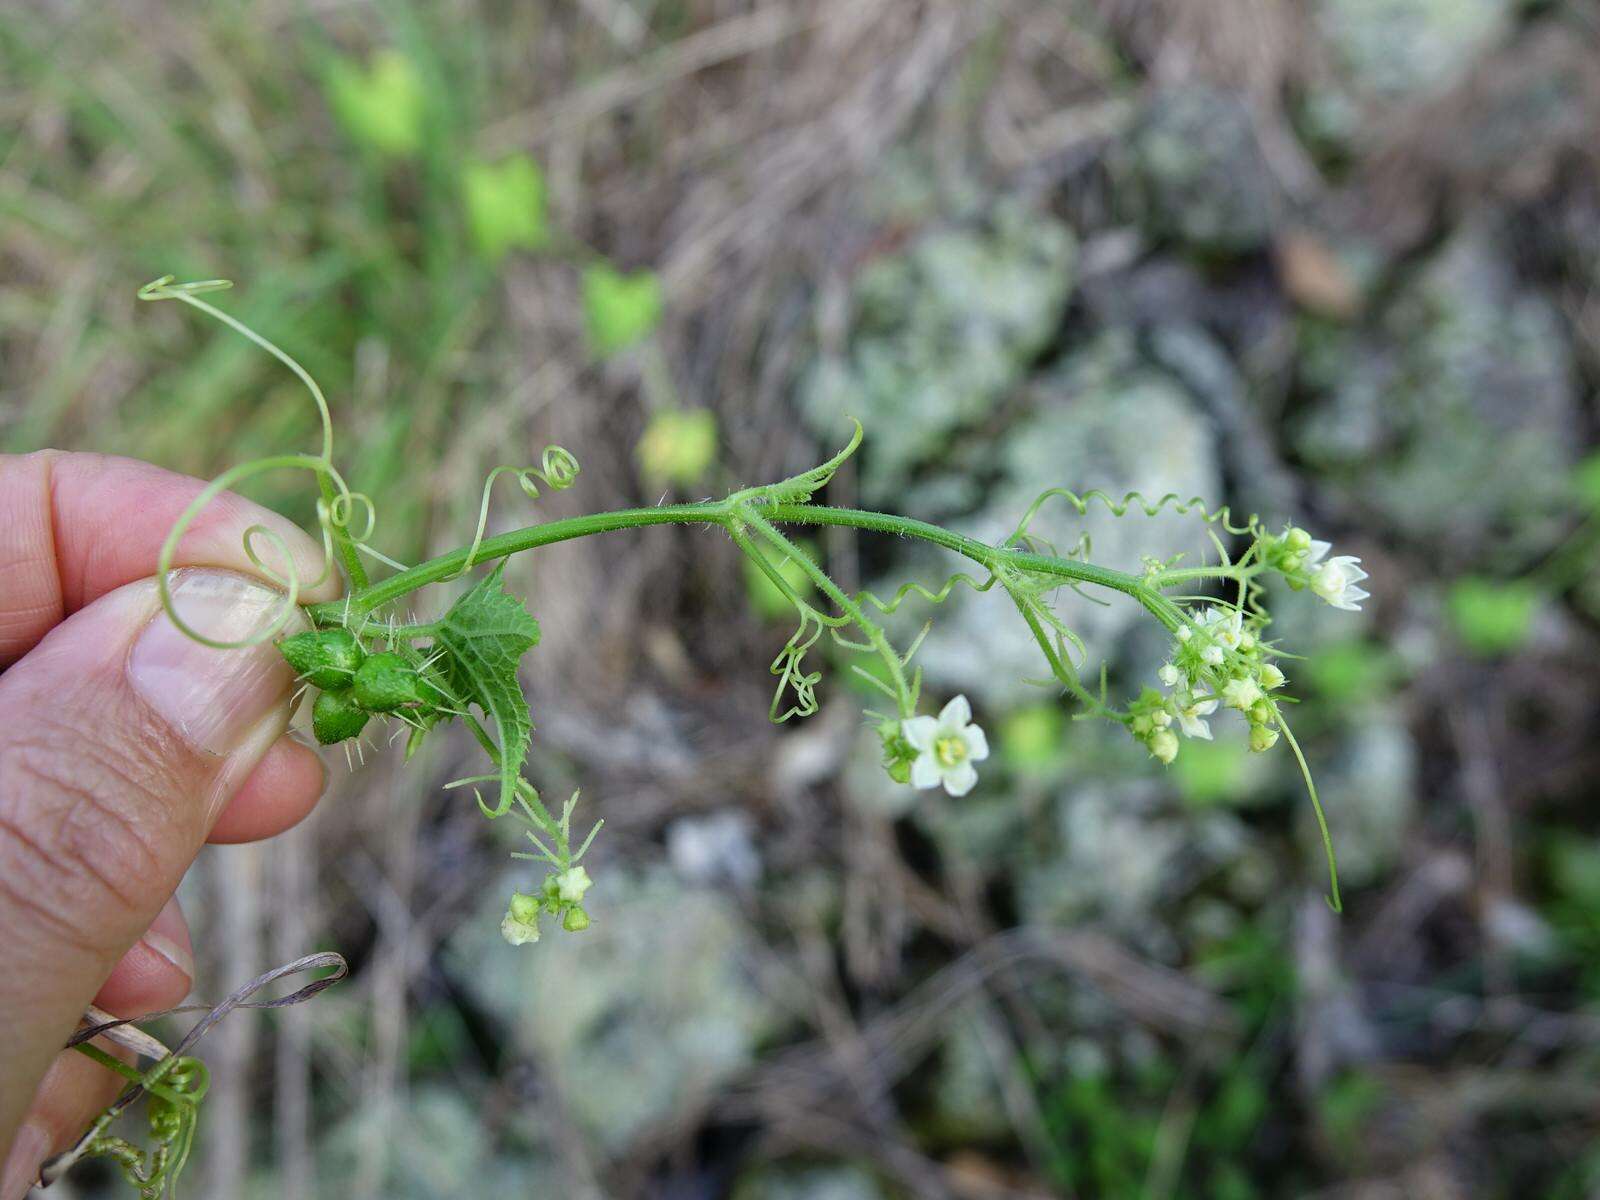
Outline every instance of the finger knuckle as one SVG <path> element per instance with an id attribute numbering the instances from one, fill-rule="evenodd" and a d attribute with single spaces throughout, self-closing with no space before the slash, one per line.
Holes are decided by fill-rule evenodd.
<path id="1" fill-rule="evenodd" d="M 136 907 L 152 883 L 161 879 L 165 866 L 155 831 L 137 817 L 140 805 L 128 802 L 138 788 L 90 753 L 64 758 L 58 749 L 23 740 L 0 746 L 0 902 L 29 914 L 61 936 L 95 951 L 107 949 L 107 925 L 118 926 L 116 915 Z"/>

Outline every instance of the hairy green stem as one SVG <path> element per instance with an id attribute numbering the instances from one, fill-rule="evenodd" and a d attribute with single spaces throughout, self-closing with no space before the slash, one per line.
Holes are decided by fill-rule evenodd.
<path id="1" fill-rule="evenodd" d="M 1157 590 L 1138 576 L 1074 560 L 992 546 L 926 522 L 890 514 L 810 504 L 751 504 L 747 505 L 772 524 L 841 526 L 916 538 L 962 554 L 990 570 L 1000 566 L 1108 588 L 1132 596 L 1171 629 L 1183 622 L 1173 606 Z M 666 524 L 707 524 L 727 528 L 740 519 L 736 509 L 725 502 L 673 505 L 610 511 L 538 524 L 482 540 L 472 554 L 474 565 L 543 546 L 599 533 Z M 424 586 L 452 578 L 465 567 L 471 547 L 463 547 L 351 592 L 347 599 L 310 606 L 308 611 L 316 625 L 336 625 L 361 617 Z"/>

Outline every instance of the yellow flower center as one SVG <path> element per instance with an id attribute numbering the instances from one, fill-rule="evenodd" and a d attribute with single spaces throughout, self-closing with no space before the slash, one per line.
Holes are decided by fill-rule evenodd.
<path id="1" fill-rule="evenodd" d="M 934 745 L 935 757 L 942 767 L 954 767 L 966 759 L 968 754 L 968 748 L 964 738 L 954 735 L 947 735 L 936 739 Z"/>

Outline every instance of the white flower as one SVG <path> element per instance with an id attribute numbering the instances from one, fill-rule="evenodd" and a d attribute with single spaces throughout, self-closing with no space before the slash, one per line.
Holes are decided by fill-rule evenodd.
<path id="1" fill-rule="evenodd" d="M 971 706 L 962 694 L 947 702 L 937 718 L 922 715 L 902 721 L 902 733 L 907 742 L 919 752 L 911 767 L 911 783 L 918 789 L 932 788 L 942 783 L 949 795 L 958 797 L 969 793 L 978 779 L 974 763 L 988 758 L 989 749 L 984 731 L 971 721 Z"/>
<path id="2" fill-rule="evenodd" d="M 580 903 L 584 895 L 593 884 L 584 866 L 576 865 L 556 876 L 557 891 L 561 901 L 572 904 Z"/>
<path id="3" fill-rule="evenodd" d="M 1259 678 L 1263 686 L 1270 690 L 1282 687 L 1286 682 L 1286 678 L 1281 670 L 1271 663 L 1263 663 L 1259 669 Z"/>
<path id="4" fill-rule="evenodd" d="M 1175 758 L 1179 749 L 1179 743 L 1175 735 L 1169 729 L 1160 729 L 1151 735 L 1147 741 L 1147 745 L 1152 756 L 1165 764 L 1170 764 Z"/>
<path id="5" fill-rule="evenodd" d="M 1313 541 L 1307 557 L 1307 566 L 1311 568 L 1310 589 L 1333 607 L 1358 612 L 1362 600 L 1368 598 L 1369 593 L 1356 585 L 1369 576 L 1360 566 L 1358 557 L 1346 555 L 1324 560 L 1331 547 L 1330 543 L 1323 541 Z"/>
<path id="6" fill-rule="evenodd" d="M 1231 679 L 1221 688 L 1221 698 L 1230 707 L 1246 711 L 1264 696 L 1261 689 L 1252 679 Z"/>
<path id="7" fill-rule="evenodd" d="M 1235 650 L 1240 648 L 1245 635 L 1242 628 L 1242 612 L 1238 609 L 1213 606 L 1200 616 L 1198 623 L 1218 642 L 1226 648 Z"/>
<path id="8" fill-rule="evenodd" d="M 1218 701 L 1214 698 L 1198 699 L 1191 694 L 1183 697 L 1179 700 L 1176 714 L 1180 729 L 1187 737 L 1211 740 L 1212 736 L 1208 723 L 1204 718 L 1215 712 L 1218 707 Z"/>
<path id="9" fill-rule="evenodd" d="M 538 941 L 540 936 L 539 924 L 540 902 L 538 897 L 514 892 L 501 926 L 501 932 L 506 941 L 515 946 Z"/>
<path id="10" fill-rule="evenodd" d="M 1162 683 L 1170 687 L 1176 687 L 1182 679 L 1182 673 L 1172 662 L 1167 662 L 1157 671 L 1158 677 Z"/>

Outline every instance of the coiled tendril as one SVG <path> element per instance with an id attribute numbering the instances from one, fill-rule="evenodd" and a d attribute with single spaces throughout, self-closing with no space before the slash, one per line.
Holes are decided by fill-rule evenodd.
<path id="1" fill-rule="evenodd" d="M 564 490 L 573 486 L 580 471 L 580 464 L 568 450 L 556 445 L 545 447 L 538 467 L 499 466 L 490 471 L 483 486 L 478 517 L 472 541 L 461 568 L 446 578 L 457 578 L 472 567 L 485 537 L 492 490 L 497 480 L 503 475 L 513 475 L 525 495 L 531 500 L 539 499 L 538 483 L 542 483 L 552 491 Z"/>
<path id="2" fill-rule="evenodd" d="M 376 525 L 376 510 L 369 496 L 351 490 L 332 462 L 333 440 L 330 407 L 318 384 L 292 356 L 235 318 L 198 298 L 201 294 L 231 288 L 231 281 L 216 279 L 176 284 L 170 274 L 142 286 L 136 295 L 142 301 L 177 300 L 195 308 L 239 333 L 286 365 L 307 388 L 316 406 L 321 427 L 321 452 L 316 455 L 298 454 L 270 456 L 235 466 L 209 482 L 179 516 L 164 541 L 158 557 L 157 585 L 162 608 L 175 626 L 198 643 L 218 649 L 242 648 L 270 641 L 288 625 L 303 591 L 320 586 L 335 574 L 337 560 L 343 562 L 354 586 L 364 586 L 366 577 L 356 552 L 364 552 L 392 566 L 400 566 L 367 545 Z M 317 477 L 321 495 L 316 512 L 323 545 L 323 567 L 312 580 L 304 582 L 286 538 L 274 528 L 258 523 L 245 529 L 242 546 L 249 561 L 267 580 L 283 589 L 283 599 L 264 628 L 234 641 L 213 638 L 189 625 L 177 611 L 172 595 L 170 578 L 180 540 L 199 515 L 219 494 L 258 474 L 279 469 L 307 470 Z M 262 542 L 281 558 L 281 570 L 268 562 L 257 545 Z"/>

